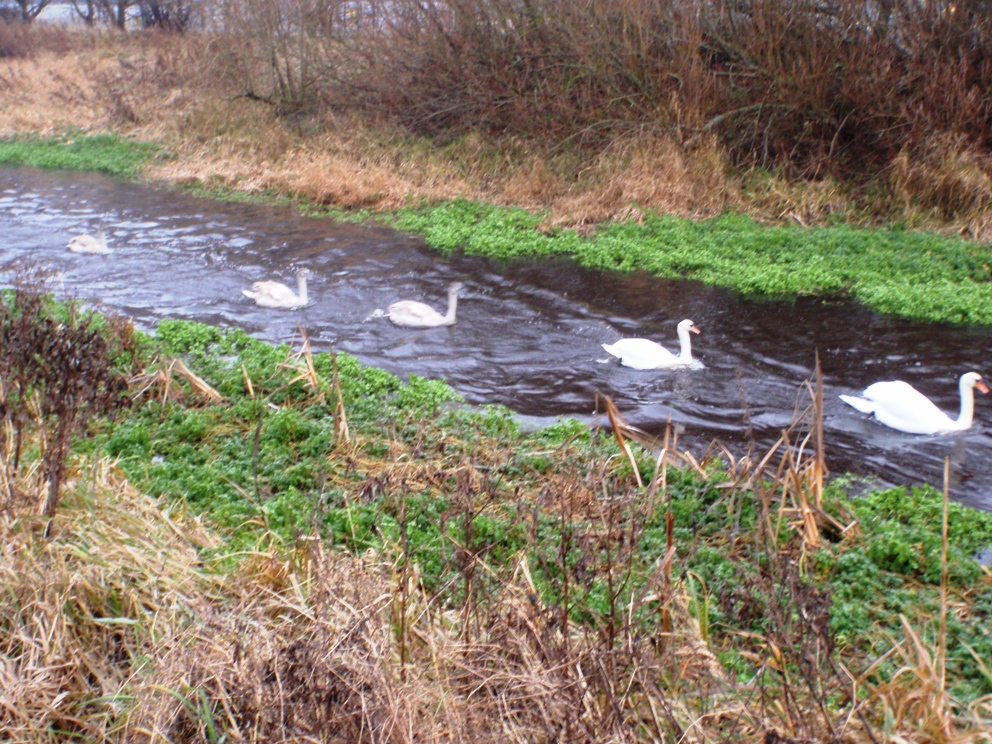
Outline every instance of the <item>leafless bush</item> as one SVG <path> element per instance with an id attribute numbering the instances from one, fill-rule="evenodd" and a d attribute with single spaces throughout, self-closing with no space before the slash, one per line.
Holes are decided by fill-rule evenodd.
<path id="1" fill-rule="evenodd" d="M 96 315 L 80 311 L 71 304 L 65 306 L 66 318 L 55 317 L 36 281 L 22 277 L 11 299 L 0 298 L 0 422 L 5 438 L 9 436 L 10 459 L 2 457 L 9 481 L 21 466 L 22 443 L 33 433 L 38 439 L 41 452 L 41 476 L 47 483 L 48 493 L 44 512 L 50 519 L 55 516 L 71 438 L 89 417 L 112 414 L 126 403 L 127 373 L 117 369 L 115 356 L 134 353 L 133 327 L 126 320 L 108 319 L 103 328 Z"/>
<path id="2" fill-rule="evenodd" d="M 51 4 L 53 0 L 14 0 L 15 5 L 20 9 L 20 18 L 23 23 L 32 23 L 44 9 Z"/>
<path id="3" fill-rule="evenodd" d="M 54 50 L 61 51 L 68 47 L 68 35 L 66 29 L 57 25 L 44 23 L 38 24 L 25 24 L 17 22 L 10 22 L 4 15 L 5 8 L 0 7 L 0 60 L 7 58 L 29 58 L 38 52 Z"/>
<path id="4" fill-rule="evenodd" d="M 271 103 L 281 110 L 297 111 L 303 108 L 311 108 L 324 101 L 328 86 L 341 73 L 342 46 L 347 39 L 341 30 L 348 24 L 351 12 L 358 5 L 344 0 L 288 0 L 281 2 L 266 0 L 224 0 L 222 6 L 223 26 L 233 35 L 232 46 L 228 59 L 230 75 L 241 87 L 245 95 Z"/>
<path id="5" fill-rule="evenodd" d="M 654 0 L 615 0 L 563 3 L 552 0 L 370 0 L 344 3 L 333 0 L 226 0 L 225 23 L 239 38 L 231 57 L 245 93 L 295 109 L 309 105 L 359 106 L 390 115 L 415 131 L 446 139 L 468 131 L 528 135 L 559 145 L 568 142 L 599 148 L 630 132 L 662 134 L 687 147 L 714 133 L 738 165 L 776 167 L 794 178 L 848 178 L 884 174 L 898 154 L 923 152 L 934 133 L 944 133 L 963 147 L 985 153 L 992 142 L 992 101 L 986 80 L 992 79 L 992 16 L 981 1 L 928 3 L 791 0 L 691 0 L 683 4 Z"/>
<path id="6" fill-rule="evenodd" d="M 32 50 L 31 39 L 28 29 L 22 25 L 5 22 L 0 16 L 0 59 L 9 58 L 24 58 L 29 56 Z"/>
<path id="7" fill-rule="evenodd" d="M 201 0 L 137 0 L 142 25 L 146 28 L 154 28 L 164 31 L 180 33 L 184 32 L 193 26 L 197 21 L 202 4 Z"/>

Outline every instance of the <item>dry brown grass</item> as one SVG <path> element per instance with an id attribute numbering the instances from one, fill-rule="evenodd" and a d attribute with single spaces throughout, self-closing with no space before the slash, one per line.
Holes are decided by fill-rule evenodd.
<path id="1" fill-rule="evenodd" d="M 97 741 L 215 741 L 223 733 L 237 741 L 442 742 L 544 741 L 565 735 L 571 741 L 641 741 L 640 728 L 689 727 L 695 717 L 693 700 L 684 693 L 669 698 L 662 680 L 672 677 L 716 697 L 732 693 L 686 608 L 687 596 L 680 588 L 664 590 L 674 623 L 663 642 L 673 650 L 669 664 L 630 665 L 620 712 L 598 686 L 603 658 L 598 639 L 576 627 L 560 628 L 554 608 L 542 607 L 524 561 L 508 576 L 494 610 L 471 615 L 437 606 L 420 590 L 415 567 L 405 572 L 372 556 L 362 559 L 331 552 L 311 540 L 290 548 L 269 547 L 241 555 L 233 572 L 222 569 L 221 543 L 206 525 L 134 491 L 105 460 L 78 468 L 65 496 L 59 528 L 46 541 L 28 480 L 11 483 L 0 526 L 3 547 L 0 568 L 6 590 L 0 603 L 0 674 L 3 684 L 0 724 L 8 741 L 35 742 L 69 734 Z M 744 729 L 761 726 L 741 702 L 726 701 L 713 716 L 724 724 L 744 718 Z M 685 740 L 703 740 L 698 727 Z"/>
<path id="2" fill-rule="evenodd" d="M 179 512 L 171 513 L 123 482 L 106 460 L 76 471 L 74 481 L 67 484 L 62 510 L 50 541 L 43 538 L 47 520 L 39 516 L 38 491 L 29 478 L 4 484 L 7 498 L 0 520 L 0 572 L 5 590 L 0 606 L 0 673 L 3 704 L 0 708 L 0 726 L 10 741 L 43 741 L 55 731 L 99 741 L 114 730 L 129 707 L 134 681 L 147 671 L 158 642 L 185 623 L 196 603 L 222 597 L 223 576 L 204 570 L 200 550 L 218 547 L 218 541 L 203 525 Z"/>
<path id="3" fill-rule="evenodd" d="M 703 138 L 689 150 L 664 137 L 646 136 L 616 143 L 587 163 L 571 155 L 545 151 L 512 137 L 488 138 L 470 134 L 440 146 L 407 134 L 393 123 L 372 117 L 325 112 L 305 122 L 279 117 L 270 105 L 239 96 L 208 74 L 196 50 L 180 46 L 189 42 L 164 37 L 146 41 L 108 35 L 96 46 L 79 39 L 62 52 L 44 51 L 0 65 L 0 86 L 8 93 L 0 107 L 0 137 L 29 132 L 48 134 L 75 128 L 94 133 L 111 132 L 160 143 L 176 156 L 175 160 L 150 166 L 149 177 L 178 183 L 197 181 L 248 192 L 272 189 L 316 203 L 354 209 L 389 210 L 413 203 L 462 197 L 549 211 L 548 224 L 578 226 L 638 216 L 638 210 L 650 209 L 703 218 L 742 204 L 739 179 L 733 177 L 714 138 Z"/>
<path id="4" fill-rule="evenodd" d="M 910 223 L 950 222 L 957 225 L 959 233 L 978 240 L 989 241 L 992 237 L 992 159 L 972 145 L 962 136 L 936 135 L 915 152 L 903 151 L 891 163 L 891 179 L 896 197 L 902 202 L 904 211 Z M 969 216 L 963 219 L 956 218 L 961 213 Z"/>

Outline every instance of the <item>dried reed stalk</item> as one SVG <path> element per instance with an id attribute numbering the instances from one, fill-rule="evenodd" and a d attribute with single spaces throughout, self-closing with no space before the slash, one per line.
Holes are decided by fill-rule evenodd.
<path id="1" fill-rule="evenodd" d="M 218 391 L 201 378 L 194 373 L 179 359 L 174 359 L 170 365 L 169 369 L 170 375 L 173 370 L 188 380 L 194 389 L 207 399 L 209 402 L 214 403 L 222 401 L 223 397 Z"/>
<path id="2" fill-rule="evenodd" d="M 331 353 L 333 374 L 332 381 L 332 391 L 336 394 L 336 399 L 334 413 L 335 437 L 335 442 L 350 443 L 351 439 L 338 370 L 337 359 L 336 353 L 332 349 Z"/>
<path id="3" fill-rule="evenodd" d="M 297 376 L 288 382 L 286 386 L 302 381 L 311 390 L 317 393 L 314 402 L 324 402 L 325 397 L 320 385 L 320 381 L 314 365 L 310 340 L 305 330 L 301 326 L 298 330 L 301 336 L 301 345 L 299 351 L 291 354 L 279 367 L 297 372 Z"/>
<path id="4" fill-rule="evenodd" d="M 627 425 L 619 411 L 609 396 L 602 396 L 610 423 L 614 434 L 622 452 L 624 452 L 632 467 L 639 488 L 643 488 L 643 483 L 638 466 L 629 445 L 624 436 L 625 431 L 629 433 L 633 428 Z M 599 397 L 598 391 L 596 396 Z"/>
<path id="5" fill-rule="evenodd" d="M 173 375 L 177 374 L 187 379 L 193 389 L 213 404 L 224 400 L 223 396 L 207 382 L 193 372 L 179 359 L 172 359 L 165 367 L 151 371 L 145 370 L 141 374 L 131 377 L 128 381 L 132 399 L 137 400 L 154 388 L 161 388 L 161 403 L 163 407 L 171 397 L 175 400 L 176 396 L 173 390 Z"/>

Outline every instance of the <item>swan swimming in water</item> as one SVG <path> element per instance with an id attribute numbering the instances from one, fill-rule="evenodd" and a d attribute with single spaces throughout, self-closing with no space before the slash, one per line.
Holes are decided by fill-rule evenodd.
<path id="1" fill-rule="evenodd" d="M 464 285 L 457 282 L 450 285 L 448 293 L 448 307 L 446 315 L 442 315 L 428 305 L 418 302 L 409 300 L 396 302 L 390 305 L 385 315 L 395 324 L 406 327 L 419 328 L 428 328 L 454 325 L 456 321 L 456 313 L 458 293 Z"/>
<path id="2" fill-rule="evenodd" d="M 974 410 L 974 389 L 987 394 L 989 389 L 979 373 L 969 372 L 960 376 L 959 385 L 961 401 L 960 414 L 956 420 L 952 419 L 926 397 L 906 382 L 900 381 L 887 381 L 874 383 L 865 390 L 862 397 L 840 395 L 841 400 L 864 413 L 873 413 L 878 421 L 897 430 L 914 434 L 934 434 L 966 430 L 972 425 Z"/>
<path id="3" fill-rule="evenodd" d="M 698 334 L 701 332 L 690 319 L 685 319 L 678 324 L 677 329 L 680 342 L 680 353 L 676 356 L 660 345 L 647 339 L 640 338 L 622 339 L 611 345 L 603 344 L 603 348 L 610 354 L 620 359 L 622 365 L 641 370 L 663 369 L 695 365 L 691 352 L 690 332 Z"/>
<path id="4" fill-rule="evenodd" d="M 113 251 L 107 247 L 104 231 L 100 228 L 96 237 L 88 234 L 79 235 L 72 238 L 66 246 L 70 252 L 85 254 L 97 254 L 104 255 L 109 254 Z"/>
<path id="5" fill-rule="evenodd" d="M 302 268 L 296 272 L 298 283 L 298 294 L 282 283 L 274 281 L 260 281 L 253 283 L 252 290 L 242 290 L 244 295 L 254 300 L 259 307 L 293 309 L 305 306 L 308 302 L 307 287 L 307 278 L 310 274 L 309 270 Z"/>

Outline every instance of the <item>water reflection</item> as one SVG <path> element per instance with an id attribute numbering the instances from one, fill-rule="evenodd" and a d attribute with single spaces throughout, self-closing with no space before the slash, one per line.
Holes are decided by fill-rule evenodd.
<path id="1" fill-rule="evenodd" d="M 441 260 L 415 238 L 384 229 L 303 218 L 284 208 L 213 202 L 97 176 L 0 169 L 0 228 L 4 232 L 0 269 L 7 272 L 26 260 L 61 270 L 67 291 L 127 313 L 147 328 L 163 317 L 188 318 L 223 326 L 238 326 L 266 340 L 287 341 L 302 322 L 320 351 L 332 346 L 393 372 L 445 378 L 471 402 L 504 404 L 541 422 L 562 414 L 591 419 L 596 389 L 612 396 L 632 424 L 658 432 L 669 416 L 685 428 L 682 440 L 701 450 L 717 436 L 739 451 L 749 445 L 768 447 L 790 421 L 799 389 L 819 349 L 827 391 L 825 425 L 830 469 L 873 474 L 885 483 L 939 482 L 944 455 L 952 456 L 956 499 L 992 509 L 992 466 L 987 428 L 992 418 L 992 400 L 978 396 L 975 426 L 965 434 L 922 438 L 891 431 L 844 405 L 835 394 L 858 391 L 880 379 L 904 378 L 956 417 L 958 375 L 971 368 L 983 373 L 992 329 L 920 325 L 880 316 L 851 303 L 805 297 L 793 302 L 755 301 L 693 282 L 662 281 L 645 275 L 605 275 L 583 270 L 564 260 L 518 261 L 509 264 L 468 257 Z M 702 329 L 692 348 L 706 369 L 640 372 L 619 366 L 599 345 L 626 336 L 647 336 L 677 352 L 676 323 L 688 316 Z M 384 320 L 362 322 L 397 299 L 417 299 L 443 309 L 449 283 L 464 282 L 456 326 L 429 330 L 402 329 Z M 260 279 L 276 279 L 294 287 L 293 271 L 302 265 L 311 269 L 310 306 L 298 312 L 257 308 L 240 291 Z M 114 253 L 107 257 L 73 255 L 64 246 L 74 233 L 95 231 L 102 224 Z"/>

